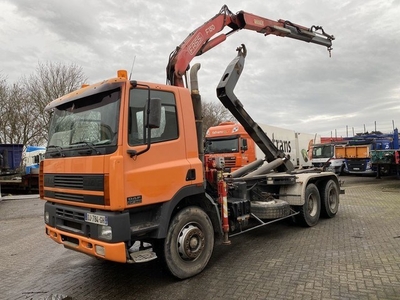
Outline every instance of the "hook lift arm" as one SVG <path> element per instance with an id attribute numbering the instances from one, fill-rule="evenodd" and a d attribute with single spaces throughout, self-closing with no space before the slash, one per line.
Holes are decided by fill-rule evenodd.
<path id="1" fill-rule="evenodd" d="M 238 54 L 231 62 L 226 69 L 217 87 L 217 96 L 221 102 L 232 114 L 244 128 L 265 155 L 265 160 L 269 163 L 259 171 L 266 172 L 275 169 L 281 172 L 290 172 L 294 170 L 294 167 L 289 158 L 283 151 L 279 150 L 259 126 L 251 117 L 244 108 L 243 104 L 239 100 L 236 96 L 233 91 L 238 81 L 244 67 L 245 58 L 247 53 L 246 46 L 243 44 L 237 48 Z"/>

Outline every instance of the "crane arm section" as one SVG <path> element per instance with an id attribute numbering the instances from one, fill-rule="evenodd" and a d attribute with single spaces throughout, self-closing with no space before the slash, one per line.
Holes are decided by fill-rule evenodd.
<path id="1" fill-rule="evenodd" d="M 167 67 L 167 83 L 176 86 L 185 87 L 183 77 L 188 69 L 191 61 L 195 56 L 199 56 L 223 42 L 230 35 L 242 29 L 252 30 L 265 35 L 274 35 L 282 37 L 287 37 L 324 46 L 330 51 L 335 36 L 326 34 L 321 26 L 312 26 L 309 28 L 287 21 L 281 19 L 276 21 L 242 11 L 235 14 L 230 11 L 225 4 L 221 9 L 219 13 L 189 34 L 187 38 L 171 53 Z M 214 36 L 218 33 L 222 31 L 225 27 L 229 27 L 230 31 Z"/>

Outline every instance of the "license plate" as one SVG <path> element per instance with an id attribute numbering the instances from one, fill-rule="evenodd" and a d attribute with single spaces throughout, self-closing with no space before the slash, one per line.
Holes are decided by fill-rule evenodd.
<path id="1" fill-rule="evenodd" d="M 360 168 L 353 168 L 353 170 L 360 170 Z"/>
<path id="2" fill-rule="evenodd" d="M 85 216 L 85 221 L 88 222 L 96 224 L 104 225 L 108 225 L 108 217 L 106 216 L 98 215 L 90 213 L 86 213 Z"/>

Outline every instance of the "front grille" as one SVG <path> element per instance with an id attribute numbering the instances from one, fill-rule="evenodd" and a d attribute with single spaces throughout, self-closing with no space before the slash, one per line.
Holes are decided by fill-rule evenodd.
<path id="1" fill-rule="evenodd" d="M 76 189 L 83 189 L 83 176 L 65 175 L 55 175 L 54 178 L 54 186 L 57 187 L 69 188 Z"/>
<path id="2" fill-rule="evenodd" d="M 65 193 L 55 192 L 54 195 L 55 198 L 65 200 L 74 201 L 78 201 L 83 202 L 84 200 L 84 195 L 75 194 L 71 194 Z"/>
<path id="3" fill-rule="evenodd" d="M 61 200 L 102 205 L 105 205 L 105 200 L 104 195 L 95 195 L 88 193 L 82 193 L 79 191 L 94 192 L 104 192 L 104 174 L 98 174 L 44 174 L 44 197 L 52 198 Z M 54 190 L 56 188 L 64 190 L 62 192 Z"/>
<path id="4" fill-rule="evenodd" d="M 225 157 L 224 161 L 225 163 L 225 167 L 235 167 L 236 165 L 236 157 Z"/>
<path id="5" fill-rule="evenodd" d="M 56 214 L 58 217 L 75 220 L 82 221 L 84 221 L 85 217 L 84 218 L 84 213 L 70 210 L 59 208 L 56 209 Z"/>
<path id="6" fill-rule="evenodd" d="M 349 171 L 366 171 L 367 161 L 363 159 L 364 160 L 347 160 L 347 167 Z"/>
<path id="7" fill-rule="evenodd" d="M 51 219 L 53 219 L 57 228 L 82 235 L 86 233 L 84 231 L 85 229 L 85 217 L 83 211 L 78 211 L 65 208 L 61 207 L 55 207 L 55 216 Z M 50 214 L 51 216 L 51 210 L 49 210 Z"/>
<path id="8" fill-rule="evenodd" d="M 97 191 L 104 191 L 104 174 L 61 174 L 63 175 L 57 174 L 44 174 L 44 187 L 52 187 L 70 189 L 86 190 Z"/>
<path id="9" fill-rule="evenodd" d="M 312 163 L 314 167 L 322 167 L 324 164 L 325 163 Z"/>
<path id="10" fill-rule="evenodd" d="M 95 204 L 100 205 L 105 205 L 105 200 L 103 195 L 86 195 L 70 193 L 64 193 L 47 190 L 44 191 L 44 196 L 50 198 L 69 201 L 87 203 Z"/>

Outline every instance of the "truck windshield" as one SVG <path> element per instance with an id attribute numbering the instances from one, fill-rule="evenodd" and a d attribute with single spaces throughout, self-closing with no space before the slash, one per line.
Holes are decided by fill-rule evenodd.
<path id="1" fill-rule="evenodd" d="M 220 139 L 222 140 L 208 139 L 206 140 L 205 151 L 206 154 L 219 153 L 231 153 L 238 152 L 239 150 L 239 140 L 238 138 L 234 138 L 232 139 Z"/>
<path id="2" fill-rule="evenodd" d="M 313 158 L 330 158 L 334 156 L 333 150 L 333 146 L 331 145 L 323 145 L 321 146 L 314 146 L 313 149 Z"/>
<path id="3" fill-rule="evenodd" d="M 120 89 L 118 88 L 75 100 L 58 106 L 53 109 L 49 132 L 48 150 L 53 148 L 58 152 L 67 149 L 71 149 L 79 147 L 85 147 L 90 149 L 94 149 L 100 145 L 104 148 L 106 145 L 111 146 L 116 145 L 117 140 L 120 100 Z M 100 152 L 96 149 L 97 154 Z"/>

